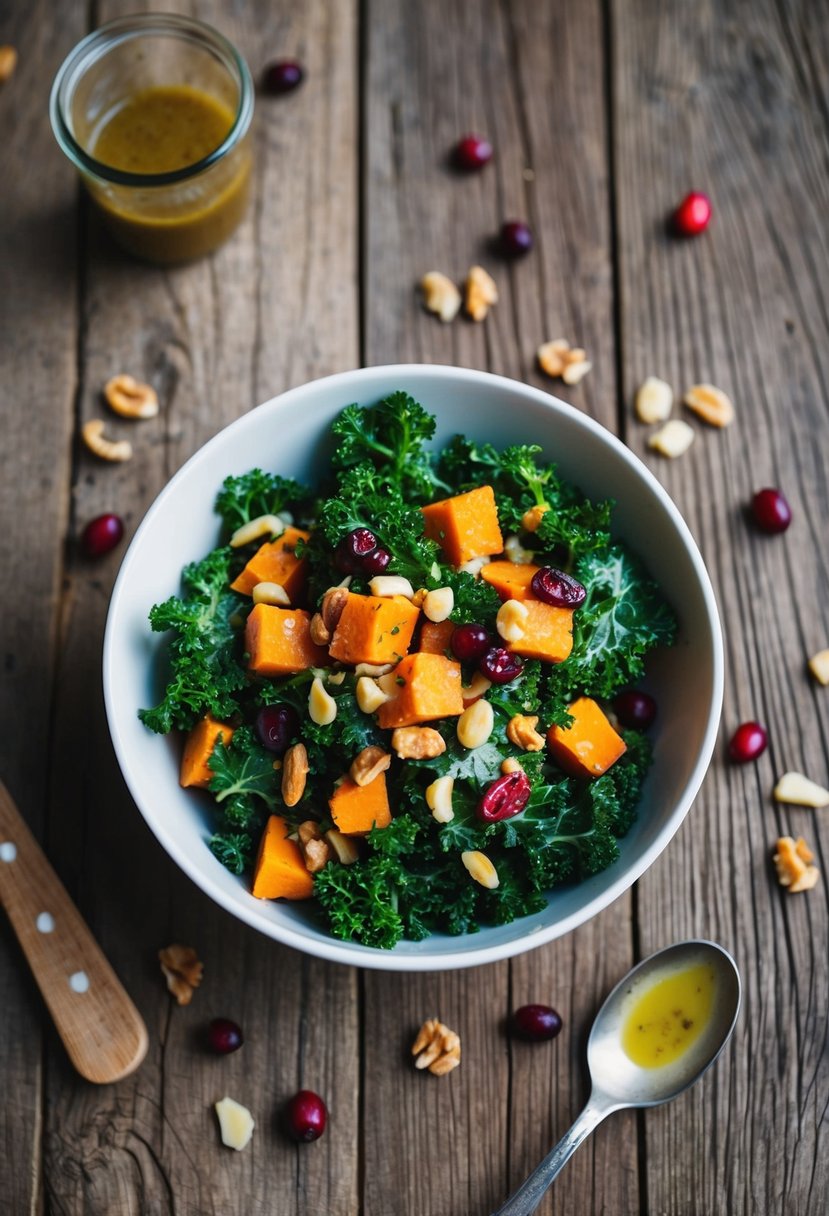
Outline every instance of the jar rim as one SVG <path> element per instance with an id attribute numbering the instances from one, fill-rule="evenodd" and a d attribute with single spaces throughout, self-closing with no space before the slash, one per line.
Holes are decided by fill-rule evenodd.
<path id="1" fill-rule="evenodd" d="M 219 161 L 239 143 L 249 128 L 253 113 L 253 84 L 247 64 L 234 45 L 213 27 L 194 18 L 170 13 L 145 13 L 115 19 L 102 25 L 82 39 L 64 60 L 55 78 L 50 95 L 49 112 L 53 132 L 60 147 L 77 168 L 102 180 L 119 185 L 138 187 L 166 186 L 191 179 Z M 239 101 L 232 126 L 221 143 L 200 160 L 176 170 L 150 174 L 117 169 L 98 160 L 82 147 L 76 138 L 67 117 L 68 103 L 86 70 L 112 49 L 136 37 L 154 34 L 176 36 L 201 45 L 214 52 L 239 83 Z"/>

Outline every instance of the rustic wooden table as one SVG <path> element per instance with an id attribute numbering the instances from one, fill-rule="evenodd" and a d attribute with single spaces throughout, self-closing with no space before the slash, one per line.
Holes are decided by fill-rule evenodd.
<path id="1" fill-rule="evenodd" d="M 137 1075 L 100 1089 L 73 1075 L 5 922 L 0 927 L 0 1212 L 10 1213 L 484 1216 L 568 1126 L 587 1095 L 582 1051 L 591 1016 L 605 993 L 637 957 L 689 935 L 716 938 L 737 956 L 746 994 L 736 1037 L 714 1072 L 676 1103 L 643 1116 L 617 1114 L 576 1154 L 541 1210 L 551 1213 L 824 1213 L 829 1192 L 826 813 L 775 806 L 769 791 L 786 767 L 829 779 L 829 691 L 810 682 L 804 660 L 829 642 L 829 581 L 826 564 L 829 349 L 826 5 L 812 0 L 580 0 L 333 0 L 164 3 L 214 23 L 241 48 L 256 75 L 270 57 L 298 56 L 308 79 L 291 97 L 257 100 L 255 201 L 241 230 L 215 257 L 168 272 L 120 256 L 90 213 L 48 127 L 47 94 L 59 62 L 91 26 L 144 3 L 4 0 L 0 41 L 18 47 L 18 69 L 0 93 L 0 390 L 4 423 L 0 568 L 4 571 L 0 770 L 147 1020 L 151 1050 Z M 232 419 L 283 389 L 336 370 L 408 359 L 489 369 L 552 389 L 624 436 L 674 496 L 698 540 L 719 596 L 726 633 L 727 680 L 721 745 L 684 828 L 633 891 L 564 940 L 506 963 L 454 974 L 398 976 L 323 964 L 273 944 L 214 907 L 168 860 L 129 799 L 109 743 L 100 693 L 101 640 L 109 593 L 123 548 L 94 563 L 78 555 L 83 524 L 106 509 L 121 513 L 131 534 L 151 500 L 190 453 Z M 724 433 L 698 426 L 695 447 L 674 463 L 655 458 L 630 410 L 634 389 L 651 373 L 682 387 L 708 379 L 734 396 L 738 420 Z M 154 383 L 164 404 L 158 419 L 133 430 L 135 459 L 120 467 L 98 464 L 79 443 L 79 423 L 99 413 L 102 382 L 122 369 Z M 486 323 L 442 326 L 418 307 L 414 283 L 432 267 L 460 276 L 478 258 L 495 269 L 503 299 Z M 404 1062 L 413 1029 L 435 1011 L 463 1035 L 464 1066 L 441 1082 L 415 1073 Z M 277 1130 L 278 1105 L 301 1084 L 323 1092 L 333 1113 L 328 1134 L 312 1147 L 292 1148 Z M 774 881 L 769 845 L 789 830 L 815 845 L 824 881 L 808 895 L 787 896 Z M 508 1009 L 535 998 L 556 1004 L 566 1025 L 558 1041 L 540 1049 L 512 1045 L 501 1031 Z M 189 1009 L 170 1003 L 155 956 L 172 939 L 197 946 L 207 978 Z M 538 343 L 563 333 L 587 348 L 594 369 L 577 389 L 543 380 L 533 364 Z M 211 1104 L 226 1091 L 250 1103 L 259 1123 L 250 1149 L 238 1156 L 219 1147 Z M 681 243 L 665 235 L 664 214 L 692 186 L 712 194 L 716 220 L 703 239 Z M 758 536 L 745 517 L 752 491 L 770 483 L 786 490 L 795 520 L 785 537 Z M 511 267 L 492 260 L 486 240 L 505 216 L 526 216 L 537 234 L 533 254 Z M 488 132 L 498 151 L 484 173 L 461 180 L 446 169 L 447 149 L 466 130 Z M 770 748 L 756 764 L 730 767 L 723 746 L 735 724 L 755 716 L 769 725 Z M 242 1053 L 216 1061 L 199 1044 L 207 1018 L 235 1016 L 248 1036 Z"/>

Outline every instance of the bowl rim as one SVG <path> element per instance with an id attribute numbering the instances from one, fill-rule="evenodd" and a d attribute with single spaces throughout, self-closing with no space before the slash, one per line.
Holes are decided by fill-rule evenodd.
<path id="1" fill-rule="evenodd" d="M 140 523 L 123 558 L 110 599 L 104 635 L 102 674 L 106 715 L 115 754 L 130 795 L 156 839 L 180 869 L 216 903 L 237 918 L 276 941 L 325 960 L 375 970 L 416 972 L 465 969 L 511 958 L 563 936 L 603 911 L 633 885 L 662 853 L 683 822 L 707 772 L 718 733 L 724 687 L 724 655 L 722 631 L 713 588 L 695 540 L 677 507 L 655 475 L 617 436 L 588 415 L 542 389 L 505 376 L 447 365 L 406 363 L 354 369 L 319 378 L 277 394 L 225 426 L 193 453 L 159 492 Z M 605 888 L 577 910 L 547 926 L 536 928 L 513 940 L 455 952 L 407 954 L 375 949 L 335 938 L 314 939 L 287 925 L 280 925 L 215 885 L 207 873 L 196 867 L 140 795 L 140 782 L 119 729 L 113 686 L 117 622 L 131 566 L 144 534 L 179 482 L 223 443 L 229 430 L 240 431 L 260 425 L 261 411 L 299 405 L 324 387 L 343 391 L 343 406 L 351 386 L 358 385 L 361 395 L 370 395 L 372 387 L 396 378 L 403 387 L 411 377 L 482 384 L 519 394 L 558 413 L 577 416 L 579 422 L 637 474 L 660 501 L 684 545 L 703 597 L 711 635 L 712 685 L 708 719 L 696 762 L 670 817 L 650 845 Z"/>

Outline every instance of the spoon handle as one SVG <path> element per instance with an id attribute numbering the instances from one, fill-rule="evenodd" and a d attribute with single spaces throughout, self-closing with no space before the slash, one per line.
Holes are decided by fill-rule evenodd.
<path id="1" fill-rule="evenodd" d="M 617 1107 L 603 1104 L 591 1096 L 588 1103 L 567 1132 L 531 1173 L 517 1191 L 492 1216 L 532 1216 L 546 1191 L 573 1153 L 601 1121 Z"/>
<path id="2" fill-rule="evenodd" d="M 147 1031 L 141 1017 L 23 819 L 4 784 L 0 780 L 0 906 L 4 907 L 73 1065 L 87 1079 L 96 1083 L 114 1082 L 130 1074 L 142 1061 L 147 1049 Z"/>

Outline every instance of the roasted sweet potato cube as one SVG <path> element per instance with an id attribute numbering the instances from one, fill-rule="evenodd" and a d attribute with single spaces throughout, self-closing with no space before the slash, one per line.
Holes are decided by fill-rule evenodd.
<path id="1" fill-rule="evenodd" d="M 462 697 L 460 664 L 440 655 L 417 652 L 402 660 L 391 674 L 382 677 L 381 686 L 392 694 L 391 699 L 380 706 L 377 712 L 377 721 L 381 728 L 390 729 L 422 723 L 444 717 L 460 715 L 464 708 Z"/>
<path id="2" fill-rule="evenodd" d="M 384 828 L 392 821 L 388 799 L 385 773 L 381 773 L 365 786 L 357 785 L 348 775 L 342 779 L 329 800 L 331 815 L 337 829 L 345 835 L 365 834 L 373 827 Z"/>
<path id="3" fill-rule="evenodd" d="M 263 543 L 231 585 L 232 589 L 249 596 L 258 582 L 272 582 L 283 586 L 292 604 L 298 602 L 304 590 L 307 570 L 307 559 L 296 557 L 295 548 L 298 540 L 308 540 L 310 533 L 289 526 L 276 541 Z"/>
<path id="4" fill-rule="evenodd" d="M 573 643 L 573 610 L 547 604 L 541 601 L 529 598 L 522 600 L 529 613 L 524 623 L 524 633 L 518 641 L 508 644 L 508 650 L 523 657 L 540 659 L 553 663 L 562 662 L 570 655 Z"/>
<path id="5" fill-rule="evenodd" d="M 349 593 L 329 647 L 330 657 L 348 664 L 368 663 L 379 665 L 396 662 L 408 652 L 420 610 L 405 596 L 382 597 Z"/>
<path id="6" fill-rule="evenodd" d="M 313 666 L 324 666 L 329 662 L 326 648 L 315 645 L 310 638 L 310 614 L 302 609 L 285 609 L 265 604 L 257 604 L 246 619 L 245 646 L 249 656 L 248 667 L 254 673 L 265 676 L 294 674 Z"/>
<path id="7" fill-rule="evenodd" d="M 213 775 L 209 765 L 209 760 L 219 737 L 227 747 L 233 735 L 233 729 L 228 725 L 218 721 L 212 715 L 208 714 L 195 725 L 187 735 L 181 761 L 180 774 L 180 785 L 185 787 L 208 788 Z"/>
<path id="8" fill-rule="evenodd" d="M 573 719 L 571 726 L 567 730 L 555 725 L 548 731 L 548 747 L 555 760 L 565 772 L 572 776 L 593 778 L 604 774 L 626 750 L 625 742 L 612 726 L 596 702 L 589 697 L 580 697 L 567 708 Z"/>
<path id="9" fill-rule="evenodd" d="M 283 817 L 270 815 L 261 839 L 255 865 L 252 892 L 256 898 L 265 899 L 285 898 L 291 900 L 309 899 L 313 894 L 314 880 L 306 868 L 299 845 L 289 838 L 290 828 Z"/>
<path id="10" fill-rule="evenodd" d="M 421 623 L 418 646 L 418 652 L 441 655 L 445 655 L 450 645 L 450 641 L 455 625 L 450 621 L 433 622 L 424 618 Z"/>
<path id="11" fill-rule="evenodd" d="M 474 558 L 500 553 L 503 549 L 503 539 L 498 520 L 494 492 L 490 486 L 482 486 L 471 491 L 422 507 L 426 535 L 438 542 L 450 563 L 459 566 Z"/>
<path id="12" fill-rule="evenodd" d="M 502 601 L 513 599 L 524 601 L 531 596 L 531 583 L 533 577 L 540 567 L 533 564 L 524 564 L 503 560 L 498 560 L 485 564 L 481 570 L 481 578 L 493 586 Z"/>

